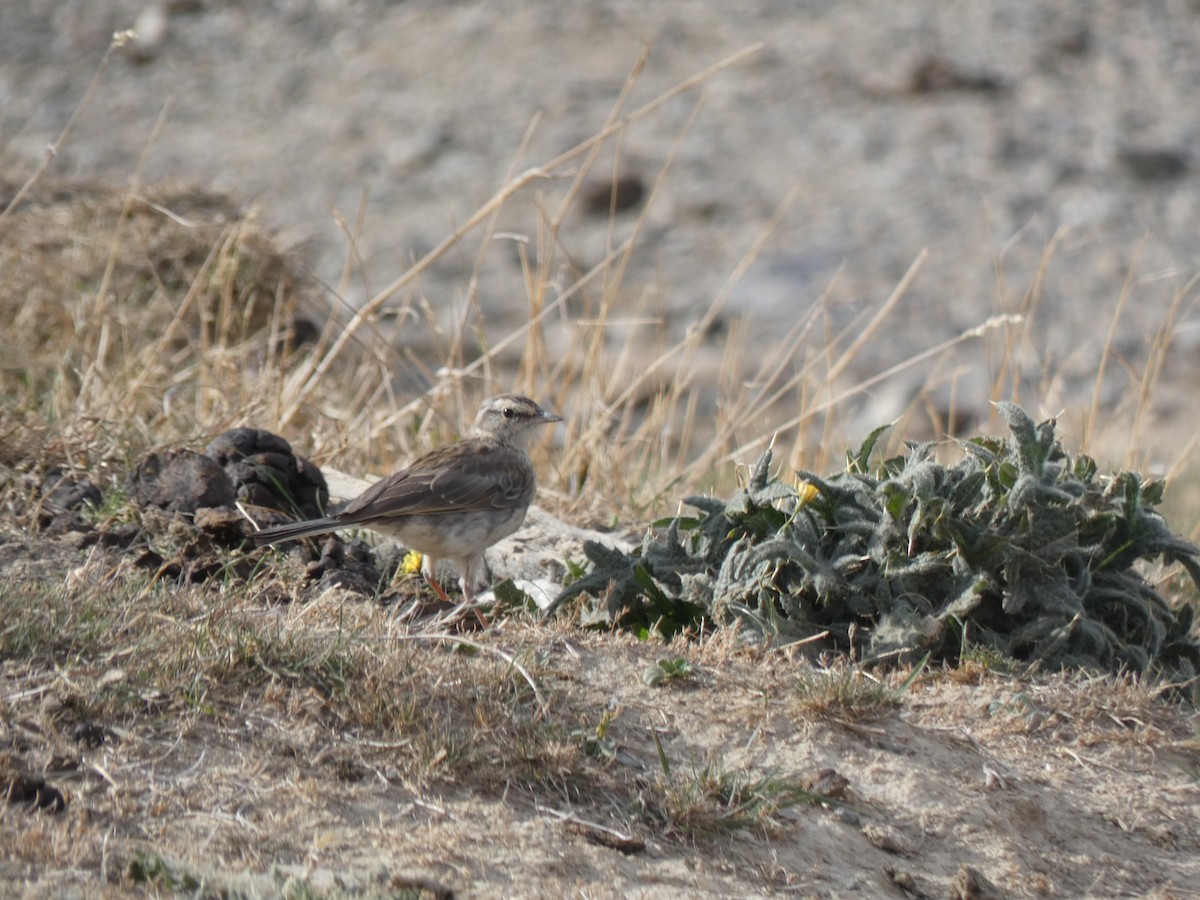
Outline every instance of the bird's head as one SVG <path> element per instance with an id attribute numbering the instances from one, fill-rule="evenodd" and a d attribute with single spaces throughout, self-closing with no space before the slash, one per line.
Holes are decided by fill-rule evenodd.
<path id="1" fill-rule="evenodd" d="M 514 394 L 503 394 L 485 400 L 477 414 L 472 431 L 474 436 L 489 436 L 522 450 L 526 450 L 534 432 L 540 426 L 562 421 L 561 417 L 544 410 L 529 398 Z"/>

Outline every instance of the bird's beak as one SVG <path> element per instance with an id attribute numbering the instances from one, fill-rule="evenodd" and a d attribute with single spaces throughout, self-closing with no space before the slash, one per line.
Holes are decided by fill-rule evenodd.
<path id="1" fill-rule="evenodd" d="M 562 417 L 552 413 L 542 410 L 541 413 L 541 420 L 546 424 L 556 423 L 564 421 Z"/>

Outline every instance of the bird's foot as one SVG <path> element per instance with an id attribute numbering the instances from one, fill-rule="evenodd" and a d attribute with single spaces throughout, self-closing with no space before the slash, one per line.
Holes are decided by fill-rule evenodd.
<path id="1" fill-rule="evenodd" d="M 490 627 L 490 623 L 483 614 L 480 607 L 475 601 L 474 592 L 464 590 L 463 600 L 454 607 L 445 618 L 447 624 L 461 622 L 468 611 L 473 612 L 480 626 L 485 629 Z M 453 604 L 453 602 L 436 578 L 426 573 L 426 581 L 442 603 Z"/>

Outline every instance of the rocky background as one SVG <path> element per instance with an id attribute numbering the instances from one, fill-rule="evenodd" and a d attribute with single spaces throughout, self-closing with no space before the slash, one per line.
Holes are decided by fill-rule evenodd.
<path id="1" fill-rule="evenodd" d="M 1200 269 L 1200 178 L 1193 152 L 1200 120 L 1200 9 L 1187 0 L 1146 5 L 1110 0 L 1048 4 L 1031 0 L 740 3 L 689 0 L 665 6 L 607 0 L 586 3 L 323 0 L 223 3 L 212 0 L 33 0 L 0 7 L 0 161 L 11 175 L 31 172 L 79 104 L 115 29 L 138 28 L 138 42 L 115 59 L 52 165 L 57 174 L 97 176 L 115 183 L 180 179 L 258 205 L 325 282 L 337 285 L 349 253 L 346 235 L 367 203 L 356 251 L 363 260 L 344 290 L 351 307 L 387 284 L 482 205 L 512 172 L 543 162 L 600 130 L 645 44 L 650 52 L 625 109 L 632 109 L 726 56 L 763 41 L 762 49 L 632 126 L 618 143 L 615 169 L 649 189 L 670 158 L 623 285 L 677 335 L 704 311 L 790 192 L 795 192 L 768 244 L 734 290 L 723 316 L 748 322 L 750 341 L 767 341 L 825 295 L 834 329 L 879 306 L 924 247 L 931 253 L 888 326 L 859 356 L 847 379 L 865 378 L 1003 312 L 1018 312 L 1052 243 L 1020 364 L 1046 414 L 1086 407 L 1118 297 L 1129 295 L 1113 344 L 1122 363 L 1104 385 L 1107 403 L 1128 396 L 1172 301 Z M 984 410 L 993 376 L 970 344 L 887 380 L 865 399 L 858 428 L 894 418 L 922 386 L 949 393 L 967 410 Z M 1184 297 L 1157 407 L 1164 455 L 1188 438 L 1197 333 L 1191 292 Z M 501 333 L 528 315 L 515 242 L 503 239 L 482 267 L 476 289 L 489 326 Z M 466 251 L 446 256 L 393 304 L 424 301 L 447 321 L 465 303 L 476 258 Z M 633 227 L 633 216 L 589 215 L 581 203 L 563 226 L 565 249 L 585 267 Z M 539 183 L 511 203 L 499 228 L 537 240 L 533 190 L 553 195 L 561 183 Z M 715 329 L 714 359 L 725 331 Z"/>

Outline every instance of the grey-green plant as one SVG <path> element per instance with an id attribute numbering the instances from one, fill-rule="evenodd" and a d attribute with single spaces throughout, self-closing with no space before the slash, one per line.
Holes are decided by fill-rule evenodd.
<path id="1" fill-rule="evenodd" d="M 686 658 L 678 657 L 661 657 L 652 665 L 648 666 L 643 670 L 642 679 L 647 686 L 657 687 L 676 682 L 683 682 L 687 680 L 694 674 L 695 668 Z"/>
<path id="2" fill-rule="evenodd" d="M 805 471 L 786 481 L 772 476 L 769 450 L 755 464 L 746 485 L 727 501 L 699 496 L 684 500 L 701 514 L 663 520 L 630 555 L 591 543 L 584 548 L 592 569 L 563 590 L 550 609 L 582 596 L 584 623 L 671 635 L 739 620 L 776 641 L 808 641 L 815 650 L 836 650 L 865 661 L 911 661 L 924 654 L 954 663 L 963 646 L 983 646 L 1013 658 L 1046 666 L 1159 673 L 1186 682 L 1200 673 L 1200 646 L 1193 629 L 1194 604 L 1186 600 L 1173 605 L 1146 578 L 1145 565 L 1155 559 L 1180 566 L 1200 585 L 1200 548 L 1173 534 L 1156 509 L 1165 485 L 1128 470 L 1104 475 L 1087 455 L 1069 456 L 1056 438 L 1054 420 L 1037 424 L 1015 403 L 997 404 L 1011 434 L 1007 439 L 985 436 L 957 441 L 962 457 L 949 466 L 937 460 L 933 443 L 908 444 L 904 454 L 872 462 L 883 427 L 872 432 L 858 449 L 848 453 L 844 471 L 824 478 Z"/>

